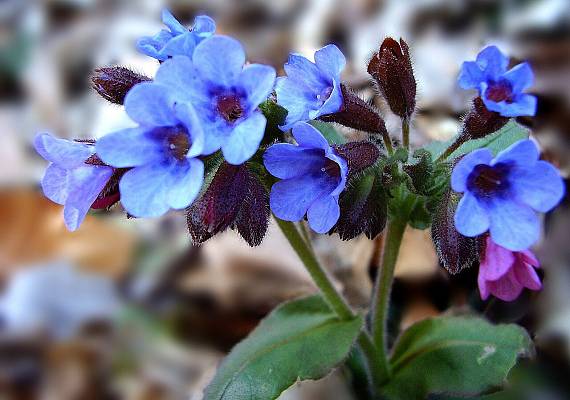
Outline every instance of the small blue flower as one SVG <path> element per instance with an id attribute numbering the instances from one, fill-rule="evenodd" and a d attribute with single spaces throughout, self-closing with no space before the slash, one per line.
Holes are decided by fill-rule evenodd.
<path id="1" fill-rule="evenodd" d="M 460 87 L 464 89 L 478 89 L 487 109 L 498 113 L 505 117 L 534 116 L 536 112 L 537 99 L 533 95 L 522 93 L 533 84 L 534 76 L 530 65 L 526 62 L 517 65 L 508 71 L 509 59 L 495 46 L 488 46 L 478 54 L 476 61 L 464 62 L 458 79 Z"/>
<path id="2" fill-rule="evenodd" d="M 304 122 L 300 122 L 294 125 L 292 132 L 298 146 L 285 143 L 274 144 L 264 153 L 264 163 L 268 171 L 274 176 L 283 180 L 273 184 L 270 195 L 270 208 L 278 218 L 288 221 L 299 221 L 307 214 L 309 224 L 312 229 L 319 233 L 324 233 L 329 231 L 339 219 L 340 211 L 338 202 L 340 193 L 345 189 L 348 170 L 347 162 L 337 154 L 317 129 Z"/>
<path id="3" fill-rule="evenodd" d="M 156 83 L 146 82 L 137 85 L 129 91 L 125 99 L 125 109 L 130 118 L 139 124 L 138 127 L 126 129 L 106 135 L 97 141 L 96 146 L 97 154 L 104 162 L 118 168 L 135 167 L 125 173 L 119 184 L 122 204 L 128 213 L 137 217 L 153 217 L 162 215 L 170 209 L 182 209 L 190 205 L 197 196 L 203 183 L 204 167 L 202 161 L 196 158 L 202 151 L 204 143 L 204 134 L 195 112 L 189 104 L 174 102 L 169 89 Z"/>
<path id="4" fill-rule="evenodd" d="M 171 87 L 177 100 L 191 103 L 200 117 L 206 136 L 203 154 L 210 154 L 221 148 L 226 161 L 237 166 L 246 161 L 257 151 L 265 131 L 266 119 L 258 107 L 269 95 L 273 89 L 276 74 L 274 68 L 259 64 L 250 64 L 244 67 L 246 56 L 242 46 L 238 41 L 229 37 L 216 35 L 201 42 L 196 48 L 192 57 L 175 57 L 163 63 L 156 74 L 155 82 Z"/>
<path id="5" fill-rule="evenodd" d="M 287 130 L 299 121 L 306 121 L 339 111 L 343 103 L 340 74 L 346 63 L 345 57 L 335 45 L 328 45 L 315 52 L 315 64 L 299 54 L 291 54 L 287 62 L 284 66 L 287 76 L 278 78 L 276 85 L 277 100 L 280 105 L 287 109 L 288 113 L 285 123 L 280 129 Z"/>
<path id="6" fill-rule="evenodd" d="M 521 251 L 527 249 L 539 239 L 540 224 L 535 211 L 546 212 L 555 207 L 564 196 L 564 184 L 557 170 L 549 163 L 538 159 L 539 155 L 536 145 L 530 140 L 522 140 L 512 145 L 493 158 L 489 149 L 480 149 L 472 152 L 459 161 L 452 172 L 451 185 L 454 191 L 464 193 L 455 214 L 455 226 L 460 233 L 469 237 L 477 236 L 489 230 L 491 237 L 496 244 L 512 251 Z"/>
<path id="7" fill-rule="evenodd" d="M 163 10 L 162 15 L 163 22 L 170 30 L 163 29 L 159 33 L 152 37 L 143 37 L 138 41 L 137 46 L 140 52 L 161 61 L 163 61 L 175 55 L 184 55 L 191 56 L 196 46 L 203 40 L 208 37 L 212 36 L 216 28 L 215 23 L 210 17 L 201 15 L 195 18 L 193 28 L 189 30 L 178 22 L 172 14 L 167 10 Z"/>
<path id="8" fill-rule="evenodd" d="M 36 151 L 45 159 L 50 162 L 42 181 L 44 195 L 54 202 L 64 206 L 64 219 L 66 227 L 71 231 L 75 231 L 84 219 L 88 211 L 106 185 L 113 173 L 113 169 L 109 166 L 86 164 L 87 160 L 95 154 L 95 147 L 90 144 L 58 139 L 46 133 L 40 133 L 35 137 L 34 144 Z"/>

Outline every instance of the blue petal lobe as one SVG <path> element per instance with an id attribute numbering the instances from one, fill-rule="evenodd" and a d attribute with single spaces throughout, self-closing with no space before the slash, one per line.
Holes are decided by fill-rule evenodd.
<path id="1" fill-rule="evenodd" d="M 525 62 L 515 66 L 510 70 L 504 74 L 504 78 L 511 84 L 513 93 L 518 93 L 523 91 L 527 89 L 532 86 L 534 79 L 534 75 L 529 63 Z"/>
<path id="2" fill-rule="evenodd" d="M 127 94 L 124 102 L 126 111 L 130 118 L 143 125 L 154 126 L 171 126 L 176 125 L 176 120 L 173 115 L 172 108 L 174 102 L 170 93 L 167 87 L 154 82 L 143 82 L 132 88 Z"/>
<path id="3" fill-rule="evenodd" d="M 204 178 L 204 166 L 202 161 L 197 159 L 191 159 L 179 167 L 171 170 L 171 181 L 169 185 L 171 189 L 168 195 L 168 203 L 171 208 L 176 209 L 182 209 L 188 207 L 197 197 L 201 189 Z"/>
<path id="4" fill-rule="evenodd" d="M 226 36 L 216 35 L 202 41 L 196 48 L 193 56 L 194 64 L 204 79 L 226 87 L 233 85 L 237 80 L 241 72 L 246 59 L 242 45 L 236 40 Z"/>
<path id="5" fill-rule="evenodd" d="M 471 89 L 478 88 L 481 82 L 485 79 L 484 75 L 482 71 L 479 67 L 476 62 L 469 61 L 463 63 L 458 79 L 459 86 L 463 89 Z"/>
<path id="6" fill-rule="evenodd" d="M 539 239 L 540 227 L 539 221 L 535 213 L 532 208 L 524 204 L 512 200 L 495 197 L 490 204 L 488 210 L 491 222 L 490 225 L 490 234 L 494 242 L 501 246 L 513 251 L 521 251 L 527 249 Z"/>
<path id="7" fill-rule="evenodd" d="M 69 170 L 52 163 L 47 168 L 41 183 L 43 192 L 45 196 L 55 203 L 63 205 L 68 197 L 68 176 Z"/>
<path id="8" fill-rule="evenodd" d="M 522 166 L 532 166 L 538 160 L 539 154 L 538 150 L 533 141 L 529 139 L 521 140 L 513 144 L 499 153 L 492 163 L 493 166 L 499 163 L 513 163 Z"/>
<path id="9" fill-rule="evenodd" d="M 329 181 L 322 175 L 312 175 L 305 175 L 291 179 L 281 180 L 273 185 L 270 194 L 270 207 L 274 214 L 279 218 L 288 221 L 297 221 L 301 220 L 313 202 L 319 197 L 328 194 L 334 187 L 334 183 L 331 185 Z"/>
<path id="10" fill-rule="evenodd" d="M 128 213 L 136 217 L 157 217 L 162 215 L 169 210 L 168 199 L 168 194 L 171 188 L 169 184 L 171 180 L 171 169 L 175 168 L 175 164 L 168 163 L 146 165 L 134 168 L 125 173 L 120 182 L 119 186 L 121 197 L 121 203 Z"/>
<path id="11" fill-rule="evenodd" d="M 319 149 L 309 149 L 300 147 L 285 143 L 278 143 L 267 149 L 264 155 L 264 164 L 268 171 L 274 176 L 281 179 L 287 179 L 318 171 L 325 165 L 325 158 L 323 152 Z"/>
<path id="12" fill-rule="evenodd" d="M 328 196 L 324 196 L 314 201 L 307 211 L 307 216 L 310 227 L 317 233 L 327 233 L 335 225 L 339 218 L 340 214 L 340 208 L 338 202 L 338 198 L 329 194 Z"/>
<path id="13" fill-rule="evenodd" d="M 90 156 L 94 154 L 95 150 L 94 146 L 68 140 L 56 138 L 46 133 L 38 133 L 34 140 L 34 145 L 37 152 L 45 159 L 56 164 L 67 168 L 71 168 L 82 165 Z"/>
<path id="14" fill-rule="evenodd" d="M 266 123 L 266 117 L 260 112 L 253 112 L 250 116 L 240 123 L 234 128 L 226 142 L 222 144 L 222 150 L 224 157 L 228 163 L 238 165 L 243 163 L 253 156 L 259 147 L 264 134 Z"/>
<path id="15" fill-rule="evenodd" d="M 266 100 L 273 89 L 275 83 L 276 73 L 274 68 L 266 65 L 256 64 L 252 64 L 245 67 L 241 73 L 239 79 L 239 83 L 242 88 L 244 88 L 247 95 L 247 101 L 249 106 L 246 110 L 249 112 L 257 108 L 259 104 Z"/>
<path id="16" fill-rule="evenodd" d="M 458 232 L 467 237 L 474 237 L 483 233 L 489 229 L 490 221 L 487 211 L 471 193 L 466 192 L 463 196 L 458 205 L 454 218 L 455 226 Z"/>
<path id="17" fill-rule="evenodd" d="M 523 167 L 515 168 L 511 173 L 510 178 L 513 191 L 517 200 L 522 203 L 527 204 L 537 211 L 542 212 L 547 212 L 554 208 L 563 198 L 565 190 L 564 183 L 557 169 L 547 162 L 543 161 L 539 161 L 531 167 Z"/>
<path id="18" fill-rule="evenodd" d="M 163 160 L 166 156 L 164 145 L 159 141 L 154 138 L 147 132 L 149 128 L 136 127 L 126 129 L 106 135 L 99 139 L 96 144 L 97 155 L 106 163 L 115 167 L 121 168 L 126 167 L 134 167 Z"/>
<path id="19" fill-rule="evenodd" d="M 487 79 L 493 79 L 495 80 L 506 72 L 508 65 L 509 61 L 507 57 L 495 46 L 489 46 L 484 49 L 478 54 L 476 62 L 481 69 L 483 70 Z"/>
<path id="20" fill-rule="evenodd" d="M 334 45 L 330 44 L 316 51 L 315 56 L 315 62 L 318 68 L 326 74 L 331 78 L 338 78 L 340 75 L 340 73 L 346 65 L 346 61 L 345 57 L 338 47 Z"/>
<path id="21" fill-rule="evenodd" d="M 295 139 L 300 147 L 311 148 L 319 148 L 324 150 L 328 150 L 331 146 L 329 144 L 322 134 L 315 128 L 309 124 L 305 122 L 299 122 L 293 126 L 292 132 Z"/>

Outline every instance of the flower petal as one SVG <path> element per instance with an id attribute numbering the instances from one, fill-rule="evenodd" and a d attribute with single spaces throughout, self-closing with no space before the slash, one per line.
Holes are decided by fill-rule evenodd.
<path id="1" fill-rule="evenodd" d="M 487 79 L 496 79 L 505 73 L 507 69 L 509 61 L 507 57 L 495 46 L 488 46 L 479 53 L 476 60 L 477 65 L 483 70 Z"/>
<path id="2" fill-rule="evenodd" d="M 518 93 L 523 91 L 527 89 L 532 86 L 534 79 L 534 75 L 529 63 L 528 62 L 524 62 L 517 65 L 504 74 L 504 78 L 508 80 L 512 87 L 513 93 Z"/>
<path id="3" fill-rule="evenodd" d="M 260 103 L 266 100 L 273 89 L 275 83 L 276 73 L 274 68 L 266 65 L 256 64 L 252 64 L 245 67 L 241 73 L 239 79 L 240 86 L 244 88 L 247 94 L 247 102 L 249 106 L 246 111 L 250 112 L 258 107 Z"/>
<path id="4" fill-rule="evenodd" d="M 529 289 L 534 290 L 538 290 L 542 289 L 542 283 L 538 275 L 533 267 L 525 263 L 518 263 L 514 270 L 515 276 L 519 283 L 523 286 Z"/>
<path id="5" fill-rule="evenodd" d="M 510 269 L 514 267 L 515 261 L 515 256 L 513 252 L 494 243 L 490 237 L 486 238 L 485 257 L 480 266 L 479 274 L 484 280 L 491 281 L 497 280 L 505 275 Z"/>
<path id="6" fill-rule="evenodd" d="M 222 144 L 222 150 L 224 157 L 228 163 L 238 165 L 243 163 L 253 156 L 259 147 L 264 134 L 266 123 L 266 117 L 260 112 L 254 112 L 248 117 L 234 128 L 226 142 Z"/>
<path id="7" fill-rule="evenodd" d="M 539 261 L 533 253 L 529 250 L 525 250 L 523 251 L 518 253 L 519 257 L 521 257 L 522 261 L 536 268 L 540 268 L 540 263 Z"/>
<path id="8" fill-rule="evenodd" d="M 63 205 L 68 197 L 68 176 L 69 170 L 52 163 L 47 168 L 41 183 L 43 192 L 45 196 L 55 203 Z"/>
<path id="9" fill-rule="evenodd" d="M 454 217 L 455 227 L 462 235 L 469 237 L 474 237 L 483 233 L 489 229 L 490 221 L 487 211 L 470 192 L 466 192 L 463 196 L 459 203 Z"/>
<path id="10" fill-rule="evenodd" d="M 340 169 L 340 178 L 338 181 L 337 185 L 331 194 L 333 196 L 338 196 L 345 189 L 347 180 L 348 172 L 348 165 L 347 161 L 343 158 L 335 154 L 332 149 L 328 151 L 326 157 L 336 162 Z"/>
<path id="11" fill-rule="evenodd" d="M 205 82 L 201 78 L 190 58 L 185 56 L 175 56 L 163 62 L 157 71 L 154 81 L 159 84 L 167 86 L 173 89 L 172 94 L 177 101 L 199 102 L 203 104 L 207 104 L 211 101 L 207 94 L 207 90 Z"/>
<path id="12" fill-rule="evenodd" d="M 186 156 L 188 158 L 195 157 L 203 153 L 205 145 L 205 135 L 197 114 L 193 107 L 188 103 L 177 103 L 174 108 L 174 112 L 178 120 L 184 124 L 191 138 L 191 146 Z"/>
<path id="13" fill-rule="evenodd" d="M 94 146 L 73 141 L 56 138 L 47 133 L 38 133 L 34 140 L 34 145 L 37 152 L 45 159 L 62 167 L 71 168 L 84 164 L 85 160 L 95 153 L 95 149 Z"/>
<path id="14" fill-rule="evenodd" d="M 312 204 L 308 209 L 307 214 L 309 225 L 316 233 L 327 233 L 336 223 L 340 216 L 340 208 L 338 202 L 338 197 L 327 195 L 319 198 L 315 201 Z"/>
<path id="15" fill-rule="evenodd" d="M 340 83 L 335 81 L 332 92 L 328 98 L 322 106 L 317 110 L 309 111 L 309 116 L 311 119 L 315 119 L 322 115 L 331 114 L 339 111 L 343 104 L 343 97 L 341 92 Z"/>
<path id="16" fill-rule="evenodd" d="M 174 163 L 162 163 L 160 164 L 151 164 L 133 168 L 125 173 L 120 182 L 119 186 L 121 197 L 121 203 L 128 213 L 136 217 L 157 217 L 164 214 L 169 210 L 168 197 L 170 190 L 171 169 L 176 167 Z"/>
<path id="17" fill-rule="evenodd" d="M 317 171 L 325 165 L 325 158 L 323 152 L 319 149 L 309 149 L 300 147 L 286 143 L 278 143 L 268 148 L 263 156 L 265 168 L 274 176 L 281 179 L 288 179 L 303 175 Z"/>
<path id="18" fill-rule="evenodd" d="M 188 207 L 196 198 L 201 190 L 204 179 L 204 166 L 203 161 L 196 159 L 189 160 L 178 168 L 172 169 L 171 174 L 170 190 L 167 201 L 169 206 L 174 209 L 182 209 Z"/>
<path id="19" fill-rule="evenodd" d="M 205 15 L 200 15 L 195 17 L 194 24 L 192 30 L 193 33 L 202 38 L 205 38 L 210 36 L 214 33 L 216 29 L 216 25 L 214 20 L 210 17 Z"/>
<path id="20" fill-rule="evenodd" d="M 473 89 L 478 88 L 481 82 L 485 79 L 484 74 L 477 64 L 478 63 L 471 61 L 463 62 L 460 73 L 458 77 L 458 82 L 459 86 L 463 89 Z"/>
<path id="21" fill-rule="evenodd" d="M 162 58 L 165 59 L 175 56 L 186 56 L 190 57 L 192 56 L 196 46 L 196 39 L 195 35 L 191 32 L 185 32 L 187 33 L 180 34 L 173 38 L 168 41 L 160 51 Z"/>
<path id="22" fill-rule="evenodd" d="M 124 102 L 126 111 L 130 118 L 143 125 L 152 126 L 173 126 L 177 122 L 173 114 L 172 109 L 174 102 L 168 87 L 154 82 L 143 82 L 132 88 L 127 94 Z"/>
<path id="23" fill-rule="evenodd" d="M 226 36 L 216 35 L 202 41 L 196 48 L 193 56 L 194 64 L 199 71 L 202 77 L 211 82 L 227 87 L 231 86 L 237 81 L 245 62 L 246 58 L 243 48 L 239 41 Z"/>
<path id="24" fill-rule="evenodd" d="M 493 157 L 491 151 L 486 148 L 479 149 L 467 154 L 457 163 L 452 172 L 451 179 L 451 186 L 454 191 L 459 192 L 463 192 L 467 190 L 467 181 L 469 176 L 475 167 L 482 164 L 487 165 L 491 163 Z"/>
<path id="25" fill-rule="evenodd" d="M 315 128 L 309 124 L 305 122 L 299 122 L 293 126 L 292 132 L 295 139 L 300 147 L 309 148 L 318 148 L 322 149 L 326 151 L 330 149 L 330 145 L 322 134 Z"/>
<path id="26" fill-rule="evenodd" d="M 165 159 L 166 155 L 162 144 L 151 136 L 148 128 L 137 127 L 126 129 L 105 135 L 98 140 L 95 147 L 98 155 L 104 162 L 117 168 L 141 166 L 149 163 L 158 162 Z"/>
<path id="27" fill-rule="evenodd" d="M 510 175 L 511 186 L 515 196 L 518 201 L 528 205 L 537 211 L 542 212 L 547 212 L 554 208 L 563 199 L 565 191 L 564 182 L 556 168 L 547 162 L 543 161 L 539 161 L 529 167 L 522 167 L 514 168 Z"/>
<path id="28" fill-rule="evenodd" d="M 523 166 L 533 166 L 538 159 L 539 155 L 538 149 L 533 141 L 529 139 L 521 140 L 513 144 L 506 149 L 500 152 L 491 164 L 495 165 L 499 163 L 512 163 Z"/>
<path id="29" fill-rule="evenodd" d="M 318 110 L 319 106 L 315 93 L 305 85 L 286 77 L 281 77 L 276 80 L 275 88 L 278 104 L 287 109 L 288 113 L 286 117 L 284 125 L 279 127 L 284 131 L 290 129 L 296 122 L 309 120 L 309 110 Z"/>
<path id="30" fill-rule="evenodd" d="M 326 74 L 331 78 L 339 78 L 341 72 L 344 68 L 346 64 L 346 60 L 345 57 L 338 47 L 332 44 L 330 44 L 318 50 L 315 54 L 315 62 L 318 68 Z"/>
<path id="31" fill-rule="evenodd" d="M 174 33 L 181 34 L 189 31 L 172 15 L 169 10 L 163 8 L 162 13 L 162 22 Z"/>
<path id="32" fill-rule="evenodd" d="M 296 178 L 283 180 L 276 183 L 272 186 L 270 197 L 270 207 L 274 214 L 279 218 L 288 221 L 297 221 L 301 220 L 313 202 L 318 198 L 329 193 L 334 189 L 334 182 L 330 182 L 323 174 L 304 175 Z"/>
<path id="33" fill-rule="evenodd" d="M 487 283 L 488 291 L 496 297 L 504 301 L 513 301 L 522 293 L 523 287 L 518 281 L 515 276 L 514 270 L 510 270 L 504 277 L 496 281 L 488 281 Z"/>
<path id="34" fill-rule="evenodd" d="M 540 224 L 535 212 L 527 205 L 506 198 L 494 197 L 488 205 L 488 210 L 491 222 L 490 225 L 490 231 L 491 237 L 495 243 L 512 251 L 521 251 L 527 249 L 539 239 L 540 229 Z"/>
<path id="35" fill-rule="evenodd" d="M 67 227 L 70 231 L 75 231 L 84 219 L 92 204 L 97 198 L 109 180 L 113 173 L 113 169 L 109 167 L 103 166 L 86 165 L 69 171 L 68 180 L 68 195 L 64 207 L 64 220 Z"/>
<path id="36" fill-rule="evenodd" d="M 327 80 L 322 74 L 318 67 L 312 62 L 306 58 L 298 54 L 290 54 L 287 63 L 283 66 L 287 75 L 287 79 L 289 79 L 293 82 L 303 82 L 308 87 L 312 88 L 316 91 L 320 91 L 330 85 L 333 79 Z"/>

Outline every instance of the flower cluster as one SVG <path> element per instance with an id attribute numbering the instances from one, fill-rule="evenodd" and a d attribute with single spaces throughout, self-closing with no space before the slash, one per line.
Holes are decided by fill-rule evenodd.
<path id="1" fill-rule="evenodd" d="M 97 68 L 92 79 L 94 89 L 108 101 L 122 105 L 136 126 L 109 133 L 96 141 L 67 141 L 42 133 L 35 138 L 36 151 L 50 163 L 41 184 L 47 197 L 64 206 L 64 221 L 69 230 L 76 230 L 90 209 L 108 208 L 119 201 L 130 217 L 157 217 L 169 211 L 185 209 L 189 232 L 194 242 L 198 244 L 229 228 L 236 230 L 252 247 L 260 244 L 267 231 L 270 209 L 277 219 L 294 222 L 306 220 L 316 233 L 337 233 L 345 241 L 364 233 L 370 239 L 381 233 L 388 220 L 397 218 L 416 228 L 431 227 L 442 264 L 453 273 L 471 265 L 474 257 L 480 258 L 479 286 L 483 299 L 492 294 L 506 301 L 516 298 L 524 287 L 536 290 L 542 286 L 534 269 L 539 263 L 528 249 L 538 240 L 541 231 L 537 212 L 547 212 L 558 204 L 564 194 L 564 185 L 556 168 L 540 159 L 536 145 L 530 139 L 512 140 L 494 153 L 485 145 L 455 161 L 453 155 L 464 142 L 500 133 L 512 116 L 535 114 L 536 98 L 523 92 L 531 85 L 534 75 L 526 62 L 507 71 L 508 59 L 495 47 L 484 48 L 475 61 L 464 63 L 459 80 L 461 86 L 480 90 L 457 138 L 439 157 L 427 149 L 410 150 L 409 132 L 416 104 L 416 85 L 407 42 L 386 38 L 366 67 L 392 112 L 402 119 L 402 141 L 393 141 L 378 110 L 341 81 L 341 73 L 347 60 L 336 45 L 328 45 L 315 52 L 314 61 L 292 53 L 284 67 L 286 76 L 277 78 L 274 67 L 248 62 L 243 45 L 232 37 L 215 34 L 215 22 L 207 16 L 197 16 L 191 29 L 184 27 L 166 10 L 162 20 L 169 29 L 139 40 L 138 49 L 161 62 L 153 79 L 120 67 Z M 349 142 L 335 131 L 330 122 L 368 133 L 368 140 Z"/>

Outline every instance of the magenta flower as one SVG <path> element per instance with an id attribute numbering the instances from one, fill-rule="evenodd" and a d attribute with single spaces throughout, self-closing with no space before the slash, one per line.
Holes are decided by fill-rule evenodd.
<path id="1" fill-rule="evenodd" d="M 493 242 L 490 236 L 486 237 L 486 247 L 480 265 L 478 279 L 478 284 L 481 297 L 484 301 L 491 295 L 505 301 L 513 301 L 519 296 L 525 287 L 532 290 L 541 290 L 542 284 L 535 270 L 541 264 L 530 250 L 526 250 L 518 252 L 509 250 Z"/>

